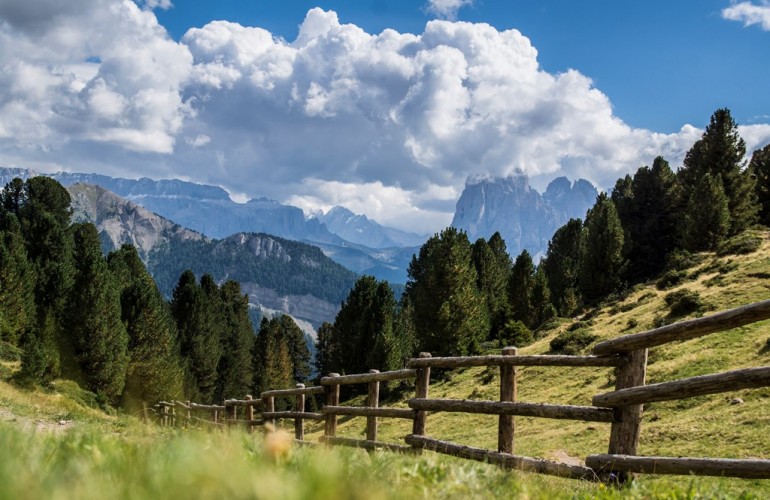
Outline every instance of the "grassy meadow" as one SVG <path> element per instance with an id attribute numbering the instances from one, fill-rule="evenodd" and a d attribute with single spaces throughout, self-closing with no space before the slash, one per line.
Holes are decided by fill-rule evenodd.
<path id="1" fill-rule="evenodd" d="M 0 499 L 11 498 L 456 498 L 770 498 L 770 480 L 640 475 L 634 483 L 620 491 L 597 484 L 501 470 L 487 464 L 464 461 L 427 452 L 420 456 L 324 447 L 294 447 L 286 454 L 266 453 L 261 432 L 185 430 L 144 425 L 135 417 L 98 409 L 94 396 L 63 379 L 46 388 L 21 388 L 9 382 L 19 362 L 1 361 L 0 372 Z M 555 321 L 539 333 L 536 342 L 519 350 L 520 354 L 547 354 L 551 338 L 572 328 L 584 329 L 601 340 L 770 298 L 770 233 L 761 231 L 761 249 L 745 255 L 702 254 L 699 261 L 674 277 L 663 291 L 652 282 L 580 317 Z M 770 387 L 646 405 L 639 451 L 641 455 L 747 458 L 770 458 Z M 651 349 L 647 379 L 651 383 L 747 367 L 770 365 L 770 321 Z M 515 453 L 532 457 L 579 463 L 588 455 L 606 452 L 610 424 L 516 417 Z M 518 369 L 518 401 L 590 405 L 592 395 L 613 390 L 614 378 L 610 368 L 567 368 L 533 367 Z M 496 448 L 497 419 L 493 416 L 438 413 L 427 416 L 427 435 L 481 448 Z M 431 381 L 430 397 L 496 400 L 499 395 L 499 372 L 479 368 L 454 371 L 448 379 Z M 697 292 L 701 303 L 688 314 L 673 316 L 665 296 L 678 291 Z M 411 422 L 381 418 L 378 432 L 382 441 L 398 443 L 411 429 Z M 340 418 L 337 435 L 360 438 L 365 435 L 365 418 Z M 405 407 L 412 390 L 393 390 L 382 406 Z M 322 425 L 306 422 L 309 441 L 322 435 Z M 344 404 L 362 404 L 362 396 Z M 283 423 L 291 433 L 292 421 Z"/>

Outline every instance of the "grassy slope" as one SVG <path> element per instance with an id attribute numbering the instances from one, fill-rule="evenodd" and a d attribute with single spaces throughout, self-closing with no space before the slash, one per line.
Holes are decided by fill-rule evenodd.
<path id="1" fill-rule="evenodd" d="M 368 454 L 355 450 L 295 450 L 290 458 L 277 462 L 263 457 L 258 437 L 237 433 L 190 433 L 143 426 L 130 416 L 107 415 L 90 407 L 94 397 L 68 381 L 57 381 L 52 389 L 20 389 L 4 381 L 19 365 L 0 361 L 0 449 L 4 450 L 0 466 L 0 498 L 33 497 L 66 498 L 103 497 L 106 491 L 124 498 L 181 496 L 216 497 L 225 492 L 233 498 L 358 498 L 483 497 L 520 496 L 533 498 L 582 497 L 694 498 L 696 492 L 703 497 L 737 496 L 743 491 L 760 498 L 770 496 L 770 482 L 727 479 L 641 476 L 632 489 L 618 494 L 597 485 L 516 472 L 506 473 L 489 466 L 428 453 L 419 458 L 383 453 Z M 770 413 L 767 409 L 770 388 L 647 405 L 639 453 L 646 455 L 750 457 L 768 457 Z M 603 339 L 651 328 L 655 317 L 668 314 L 663 298 L 668 292 L 682 288 L 697 290 L 713 310 L 723 310 L 770 297 L 770 235 L 763 232 L 764 244 L 757 253 L 719 258 L 711 254 L 689 272 L 698 276 L 673 289 L 660 292 L 652 285 L 638 288 L 620 303 L 608 305 L 594 313 L 592 331 Z M 649 383 L 770 363 L 768 322 L 650 350 Z M 517 418 L 515 449 L 517 454 L 566 461 L 581 461 L 589 454 L 606 452 L 609 424 Z M 592 395 L 613 389 L 611 369 L 531 368 L 519 369 L 518 400 L 525 401 L 590 405 Z M 484 448 L 496 447 L 496 417 L 438 413 L 428 416 L 427 429 L 430 436 Z M 430 397 L 497 399 L 499 377 L 495 370 L 469 369 L 456 372 L 450 380 L 432 383 Z M 380 423 L 381 440 L 397 442 L 411 430 L 408 421 L 384 419 Z M 520 350 L 521 354 L 546 354 L 550 339 L 573 322 L 565 321 L 535 343 Z M 364 419 L 341 419 L 340 435 L 363 437 Z M 310 438 L 321 434 L 321 426 L 307 424 Z M 733 397 L 742 397 L 744 404 L 730 405 Z M 405 407 L 404 399 L 386 404 Z"/>
<path id="2" fill-rule="evenodd" d="M 646 405 L 639 454 L 645 455 L 747 458 L 769 458 L 770 442 L 770 387 Z M 690 277 L 678 286 L 664 291 L 657 290 L 653 283 L 638 287 L 622 301 L 599 309 L 593 314 L 591 329 L 601 340 L 653 328 L 655 317 L 666 317 L 669 310 L 662 298 L 671 291 L 686 289 L 699 292 L 711 313 L 770 298 L 770 233 L 762 232 L 763 244 L 759 251 L 748 255 L 720 257 L 707 253 L 702 262 L 688 270 Z M 747 367 L 770 365 L 770 320 L 730 331 L 650 349 L 647 382 L 652 383 Z M 581 462 L 587 455 L 606 452 L 609 435 L 609 424 L 516 417 L 515 453 L 533 457 Z M 592 395 L 614 390 L 612 369 L 530 367 L 519 369 L 517 397 L 519 401 L 590 405 Z M 496 445 L 496 417 L 442 413 L 436 413 L 427 418 L 427 431 L 430 436 L 473 446 L 494 449 Z M 459 371 L 447 382 L 432 382 L 430 397 L 464 399 L 499 399 L 499 376 L 496 370 L 486 374 L 481 368 Z M 746 489 L 770 496 L 770 481 L 752 481 L 732 479 L 700 478 L 697 482 L 706 489 L 716 487 L 735 494 Z M 411 431 L 408 423 L 389 419 L 380 424 L 381 439 L 395 441 Z M 566 321 L 533 344 L 519 350 L 520 354 L 546 354 L 553 337 L 573 322 Z M 653 487 L 689 484 L 690 478 L 641 476 L 641 481 Z M 365 430 L 363 419 L 346 419 L 340 426 L 340 435 L 363 437 Z M 553 483 L 572 489 L 569 482 L 553 479 Z M 730 404 L 730 399 L 741 397 L 745 404 Z M 392 406 L 404 406 L 403 402 L 394 402 Z"/>

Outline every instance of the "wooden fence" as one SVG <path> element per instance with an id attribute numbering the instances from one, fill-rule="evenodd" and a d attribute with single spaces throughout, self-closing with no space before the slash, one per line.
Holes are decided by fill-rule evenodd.
<path id="1" fill-rule="evenodd" d="M 502 467 L 578 479 L 624 481 L 633 473 L 710 475 L 749 478 L 770 478 L 770 460 L 637 456 L 644 404 L 745 389 L 770 386 L 770 366 L 751 368 L 645 385 L 648 348 L 723 331 L 770 318 L 770 299 L 709 316 L 669 325 L 642 333 L 627 335 L 596 344 L 592 356 L 518 355 L 516 347 L 504 348 L 501 355 L 461 357 L 432 357 L 428 352 L 408 361 L 406 369 L 381 373 L 375 370 L 365 374 L 344 375 L 334 374 L 321 378 L 319 386 L 266 391 L 256 400 L 248 396 L 243 400 L 226 400 L 222 406 L 200 405 L 188 402 L 161 402 L 154 408 L 162 425 L 190 424 L 200 422 L 216 426 L 245 425 L 249 428 L 279 419 L 294 419 L 296 441 L 305 443 L 303 420 L 324 420 L 324 432 L 320 442 L 374 449 L 420 452 L 425 449 L 454 456 L 496 464 Z M 573 465 L 514 454 L 515 416 L 561 419 L 606 423 L 610 425 L 608 453 L 589 455 L 583 465 Z M 517 366 L 614 367 L 616 375 L 615 391 L 593 396 L 591 405 L 581 406 L 522 402 L 517 400 Z M 483 366 L 500 368 L 500 398 L 495 401 L 436 399 L 428 398 L 431 368 L 453 369 Z M 498 416 L 498 445 L 496 451 L 475 448 L 430 437 L 426 433 L 427 412 L 459 412 Z M 379 382 L 405 379 L 415 380 L 415 397 L 408 401 L 409 409 L 379 407 Z M 406 444 L 380 442 L 377 438 L 377 418 L 395 418 L 412 420 L 412 433 L 404 438 Z M 367 423 L 365 440 L 337 437 L 338 416 L 366 417 Z M 340 406 L 340 385 L 369 384 L 365 407 Z M 324 394 L 325 402 L 319 413 L 305 412 L 305 395 Z M 293 398 L 295 410 L 275 412 L 275 398 Z M 261 407 L 261 419 L 255 419 L 255 407 Z M 245 407 L 245 413 L 239 419 L 237 409 Z M 208 418 L 196 417 L 198 412 L 207 412 Z"/>

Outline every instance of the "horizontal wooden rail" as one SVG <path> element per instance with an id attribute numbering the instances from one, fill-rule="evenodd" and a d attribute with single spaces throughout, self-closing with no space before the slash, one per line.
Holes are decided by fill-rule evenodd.
<path id="1" fill-rule="evenodd" d="M 265 419 L 258 419 L 252 420 L 246 419 L 242 420 L 238 419 L 232 420 L 234 419 L 226 419 L 228 420 L 223 420 L 224 424 L 232 426 L 237 425 L 256 426 L 260 426 L 265 424 Z"/>
<path id="2" fill-rule="evenodd" d="M 321 436 L 318 441 L 320 442 L 333 445 L 338 445 L 361 448 L 371 450 L 377 450 L 381 449 L 405 453 L 415 453 L 414 447 L 381 442 L 356 439 L 343 437 Z"/>
<path id="3" fill-rule="evenodd" d="M 416 377 L 416 370 L 410 369 L 399 370 L 379 373 L 371 373 L 347 375 L 343 375 L 331 377 L 322 377 L 319 383 L 323 386 L 346 384 L 354 384 L 395 380 L 414 378 Z"/>
<path id="4" fill-rule="evenodd" d="M 692 339 L 709 334 L 732 329 L 762 320 L 770 319 L 770 299 L 704 317 L 675 323 L 644 332 L 622 336 L 596 344 L 593 349 L 593 353 L 599 355 L 605 355 L 644 349 L 675 341 Z"/>
<path id="5" fill-rule="evenodd" d="M 209 411 L 224 411 L 226 406 L 222 405 L 206 405 L 194 403 L 190 403 L 190 409 L 194 410 Z"/>
<path id="6" fill-rule="evenodd" d="M 292 419 L 315 420 L 324 420 L 325 415 L 318 413 L 305 412 L 291 411 L 280 411 L 278 412 L 263 412 L 262 414 L 263 418 L 267 420 L 274 419 Z"/>
<path id="7" fill-rule="evenodd" d="M 243 400 L 232 399 L 224 401 L 226 407 L 229 406 L 236 406 L 243 407 L 256 406 L 262 404 L 261 400 L 259 399 Z"/>
<path id="8" fill-rule="evenodd" d="M 673 381 L 628 388 L 597 395 L 592 398 L 592 405 L 602 407 L 613 407 L 644 404 L 659 401 L 675 400 L 703 395 L 734 391 L 742 389 L 755 388 L 770 386 L 770 367 L 759 367 L 738 370 L 715 374 L 699 376 Z"/>
<path id="9" fill-rule="evenodd" d="M 567 419 L 600 422 L 614 422 L 613 410 L 609 408 L 599 408 L 588 406 L 554 405 L 539 403 L 507 402 L 491 401 L 413 398 L 407 402 L 412 409 L 439 412 L 458 412 L 497 415 L 512 415 L 558 419 Z"/>
<path id="10" fill-rule="evenodd" d="M 552 366 L 575 367 L 583 366 L 588 367 L 613 367 L 619 365 L 619 358 L 615 356 L 581 356 L 559 355 L 526 355 L 518 356 L 489 355 L 485 356 L 413 358 L 407 361 L 407 366 L 411 368 L 424 368 L 428 367 L 443 368 L 454 368 L 488 366 Z"/>
<path id="11" fill-rule="evenodd" d="M 587 456 L 586 464 L 593 469 L 599 471 L 623 471 L 640 473 L 657 474 L 697 475 L 735 477 L 754 479 L 770 479 L 770 460 L 750 459 L 741 459 L 666 457 L 618 455 L 603 454 Z"/>
<path id="12" fill-rule="evenodd" d="M 584 466 L 572 465 L 541 459 L 537 459 L 481 449 L 438 440 L 423 436 L 411 434 L 405 437 L 405 441 L 413 446 L 461 458 L 474 460 L 494 464 L 504 468 L 535 472 L 567 478 L 591 480 L 597 480 L 596 475 L 592 469 Z"/>
<path id="13" fill-rule="evenodd" d="M 357 407 L 339 406 L 324 406 L 320 411 L 324 414 L 328 414 L 371 417 L 414 419 L 415 412 L 411 409 L 389 408 Z"/>
<path id="14" fill-rule="evenodd" d="M 309 387 L 290 389 L 272 390 L 266 391 L 261 393 L 260 398 L 272 397 L 293 396 L 299 395 L 316 394 L 323 394 L 325 389 L 321 386 L 313 386 Z"/>

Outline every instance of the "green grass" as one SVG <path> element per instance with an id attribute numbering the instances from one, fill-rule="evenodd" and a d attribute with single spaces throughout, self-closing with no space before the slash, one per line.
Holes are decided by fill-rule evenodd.
<path id="1" fill-rule="evenodd" d="M 100 410 L 93 395 L 70 381 L 59 380 L 46 388 L 20 388 L 8 382 L 20 364 L 10 355 L 0 366 L 0 498 L 289 498 L 646 498 L 677 499 L 770 497 L 770 481 L 640 475 L 631 486 L 620 491 L 597 484 L 498 469 L 487 464 L 465 461 L 428 452 L 419 457 L 337 448 L 294 448 L 288 457 L 275 460 L 263 453 L 261 433 L 186 431 L 144 425 L 132 416 Z M 561 334 L 587 325 L 598 341 L 647 329 L 671 312 L 664 298 L 674 292 L 698 294 L 706 310 L 675 318 L 676 321 L 770 298 L 770 242 L 765 231 L 758 251 L 721 258 L 714 254 L 698 254 L 687 271 L 687 279 L 661 292 L 653 282 L 636 288 L 624 298 L 577 318 L 559 320 L 538 332 L 535 342 L 519 350 L 520 354 L 548 354 L 551 340 Z M 770 458 L 770 387 L 646 405 L 639 451 L 642 455 Z M 651 349 L 647 377 L 650 383 L 747 367 L 770 365 L 770 320 L 722 333 Z M 582 462 L 587 455 L 607 452 L 609 424 L 516 418 L 515 453 L 553 460 Z M 615 388 L 612 369 L 531 367 L 518 369 L 518 401 L 590 405 L 592 396 Z M 493 416 L 438 413 L 427 416 L 427 435 L 480 448 L 496 448 L 497 419 Z M 478 368 L 454 371 L 448 380 L 432 380 L 429 397 L 461 399 L 497 399 L 499 395 L 499 370 Z M 379 440 L 403 444 L 403 436 L 411 432 L 410 421 L 380 419 Z M 340 418 L 338 435 L 364 438 L 365 418 Z M 413 390 L 405 390 L 400 396 L 380 405 L 404 407 Z M 306 422 L 308 440 L 318 438 L 324 431 L 319 423 Z M 363 396 L 343 404 L 363 405 Z M 738 396 L 744 404 L 729 403 Z M 292 421 L 282 423 L 290 431 Z"/>

